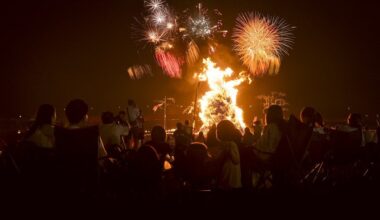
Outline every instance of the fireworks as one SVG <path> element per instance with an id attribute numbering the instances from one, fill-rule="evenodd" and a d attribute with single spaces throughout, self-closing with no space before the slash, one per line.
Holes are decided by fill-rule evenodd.
<path id="1" fill-rule="evenodd" d="M 183 11 L 180 15 L 170 8 L 168 4 L 163 0 L 146 0 L 144 4 L 146 11 L 143 16 L 142 20 L 136 19 L 137 25 L 134 26 L 134 32 L 139 40 L 144 42 L 153 47 L 158 65 L 164 69 L 162 70 L 171 77 L 177 77 L 180 75 L 183 62 L 184 61 L 189 65 L 196 63 L 200 57 L 200 50 L 196 40 L 203 40 L 214 41 L 215 36 L 219 33 L 225 38 L 227 31 L 222 29 L 221 13 L 216 9 L 211 11 L 199 4 L 195 7 L 196 11 L 190 10 Z M 209 50 L 215 53 L 215 47 Z"/>
<path id="2" fill-rule="evenodd" d="M 247 66 L 250 71 L 253 75 L 261 75 L 267 73 L 271 74 L 279 72 L 281 57 L 286 54 L 291 47 L 293 40 L 293 36 L 291 32 L 292 28 L 294 28 L 286 24 L 284 20 L 274 17 L 275 18 L 266 17 L 253 13 L 248 14 L 241 14 L 237 19 L 237 23 L 233 34 L 234 48 L 245 66 Z"/>
<path id="3" fill-rule="evenodd" d="M 236 99 L 238 92 L 237 86 L 241 84 L 246 79 L 240 78 L 229 80 L 227 79 L 232 76 L 233 70 L 229 68 L 222 70 L 208 58 L 203 61 L 205 67 L 203 73 L 196 75 L 200 81 L 207 81 L 210 89 L 200 100 L 200 111 L 199 116 L 203 124 L 201 130 L 207 130 L 214 124 L 216 124 L 223 120 L 227 119 L 234 123 L 236 127 L 242 130 L 246 127 L 243 118 L 243 111 L 236 104 Z"/>
<path id="4" fill-rule="evenodd" d="M 171 51 L 167 51 L 158 47 L 155 52 L 155 56 L 156 60 L 159 65 L 168 76 L 172 78 L 181 78 L 181 74 L 182 72 L 181 68 L 183 61 L 175 56 Z"/>
<path id="5" fill-rule="evenodd" d="M 151 75 L 152 74 L 151 67 L 148 65 L 135 65 L 131 67 L 129 67 L 127 71 L 130 77 L 130 78 L 135 80 L 140 79 L 147 75 Z"/>
<path id="6" fill-rule="evenodd" d="M 223 22 L 218 18 L 223 15 L 217 10 L 215 9 L 213 14 L 208 12 L 208 9 L 204 8 L 200 3 L 196 6 L 197 12 L 194 14 L 186 16 L 188 21 L 187 23 L 187 27 L 183 28 L 188 32 L 184 33 L 184 38 L 189 36 L 193 38 L 208 39 L 213 38 L 216 33 L 222 33 L 224 37 L 227 31 L 222 29 Z"/>
<path id="7" fill-rule="evenodd" d="M 160 0 L 149 0 L 151 1 L 146 1 L 144 2 L 146 7 L 150 10 L 148 11 L 154 12 L 162 10 L 162 9 L 164 6 L 164 1 Z"/>
<path id="8" fill-rule="evenodd" d="M 190 41 L 188 45 L 188 47 L 186 53 L 186 60 L 188 64 L 193 64 L 198 60 L 199 56 L 199 48 L 195 42 L 194 41 Z"/>

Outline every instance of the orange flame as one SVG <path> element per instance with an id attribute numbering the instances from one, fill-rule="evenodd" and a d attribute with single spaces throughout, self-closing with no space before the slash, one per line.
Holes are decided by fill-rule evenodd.
<path id="1" fill-rule="evenodd" d="M 201 81 L 207 81 L 210 89 L 200 100 L 200 111 L 199 116 L 203 124 L 200 130 L 207 130 L 214 124 L 216 124 L 225 119 L 232 121 L 238 129 L 243 130 L 246 126 L 243 119 L 243 111 L 236 104 L 236 99 L 238 92 L 237 86 L 247 79 L 243 77 L 236 78 L 238 79 L 228 80 L 227 78 L 233 76 L 233 70 L 229 68 L 222 70 L 209 58 L 203 60 L 204 68 L 202 73 L 195 75 Z"/>

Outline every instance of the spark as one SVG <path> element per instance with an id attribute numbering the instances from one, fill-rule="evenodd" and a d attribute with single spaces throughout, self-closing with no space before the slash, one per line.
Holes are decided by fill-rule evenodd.
<path id="1" fill-rule="evenodd" d="M 165 2 L 161 0 L 149 0 L 144 2 L 146 7 L 147 7 L 149 11 L 153 12 L 161 10 L 164 6 L 164 4 Z"/>
<path id="2" fill-rule="evenodd" d="M 155 14 L 153 14 L 152 18 L 155 25 L 162 25 L 164 22 L 165 24 L 165 22 L 167 18 L 166 14 L 162 11 L 160 11 L 156 12 Z"/>
<path id="3" fill-rule="evenodd" d="M 190 41 L 187 48 L 186 55 L 186 60 L 189 65 L 194 64 L 199 58 L 199 53 L 200 53 L 198 45 L 193 41 Z"/>

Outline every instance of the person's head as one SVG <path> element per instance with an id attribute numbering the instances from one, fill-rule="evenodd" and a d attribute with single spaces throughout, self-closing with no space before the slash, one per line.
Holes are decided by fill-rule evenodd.
<path id="1" fill-rule="evenodd" d="M 246 127 L 244 130 L 244 134 L 251 134 L 251 132 L 249 128 L 250 127 Z"/>
<path id="2" fill-rule="evenodd" d="M 135 104 L 134 100 L 130 99 L 128 101 L 128 105 L 131 106 L 135 106 Z"/>
<path id="3" fill-rule="evenodd" d="M 46 124 L 53 124 L 55 120 L 56 116 L 56 112 L 54 107 L 52 105 L 48 104 L 44 104 L 40 106 L 39 107 L 36 116 L 35 121 L 35 125 L 40 126 Z"/>
<path id="4" fill-rule="evenodd" d="M 300 115 L 300 119 L 302 123 L 309 125 L 314 125 L 315 121 L 315 117 L 316 113 L 315 109 L 311 107 L 304 107 L 301 111 Z"/>
<path id="5" fill-rule="evenodd" d="M 283 121 L 283 112 L 281 106 L 277 105 L 272 105 L 267 109 L 266 114 L 266 124 L 270 124 L 273 123 L 277 124 Z"/>
<path id="6" fill-rule="evenodd" d="M 126 112 L 123 110 L 121 111 L 119 111 L 117 118 L 117 120 L 125 120 L 126 116 Z"/>
<path id="7" fill-rule="evenodd" d="M 189 120 L 185 120 L 184 123 L 186 126 L 189 126 Z"/>
<path id="8" fill-rule="evenodd" d="M 316 126 L 323 127 L 324 125 L 324 123 L 322 115 L 318 112 L 316 112 L 315 117 L 315 122 Z"/>
<path id="9" fill-rule="evenodd" d="M 151 138 L 154 143 L 162 143 L 166 141 L 166 132 L 163 127 L 159 126 L 154 126 L 151 131 Z"/>
<path id="10" fill-rule="evenodd" d="M 200 131 L 198 135 L 198 137 L 204 138 L 204 134 L 203 131 Z"/>
<path id="11" fill-rule="evenodd" d="M 361 114 L 357 113 L 351 113 L 348 117 L 347 122 L 349 126 L 356 128 L 361 128 L 362 126 L 362 118 Z"/>
<path id="12" fill-rule="evenodd" d="M 255 119 L 253 123 L 253 130 L 255 134 L 257 134 L 261 133 L 262 129 L 262 124 L 260 120 L 259 119 Z"/>
<path id="13" fill-rule="evenodd" d="M 204 162 L 204 160 L 208 158 L 208 149 L 207 145 L 204 144 L 199 142 L 193 142 L 195 143 L 191 143 L 189 147 L 187 152 L 187 156 L 193 164 L 194 163 Z M 195 165 L 199 165 L 201 164 L 197 164 Z"/>
<path id="14" fill-rule="evenodd" d="M 104 124 L 112 124 L 114 121 L 114 116 L 112 112 L 108 112 L 107 110 L 107 112 L 103 112 L 101 116 L 102 122 Z"/>
<path id="15" fill-rule="evenodd" d="M 176 124 L 176 126 L 178 130 L 182 130 L 183 126 L 183 124 L 179 122 Z"/>
<path id="16" fill-rule="evenodd" d="M 75 100 L 70 101 L 66 107 L 65 112 L 68 120 L 70 124 L 77 124 L 81 122 L 82 121 L 86 120 L 88 111 L 88 106 L 83 100 L 79 99 L 75 99 Z"/>
<path id="17" fill-rule="evenodd" d="M 231 121 L 227 120 L 221 120 L 223 121 L 219 122 L 216 129 L 217 137 L 220 141 L 234 141 L 235 139 L 236 128 L 234 124 Z"/>

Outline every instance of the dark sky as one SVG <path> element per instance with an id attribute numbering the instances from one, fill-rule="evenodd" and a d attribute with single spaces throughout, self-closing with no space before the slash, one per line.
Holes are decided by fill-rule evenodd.
<path id="1" fill-rule="evenodd" d="M 32 114 L 40 103 L 51 103 L 61 110 L 69 100 L 76 97 L 84 98 L 90 105 L 102 110 L 111 109 L 118 105 L 125 106 L 128 98 L 133 98 L 144 104 L 151 104 L 152 100 L 167 95 L 175 97 L 179 103 L 185 104 L 193 99 L 194 87 L 185 80 L 176 80 L 170 79 L 157 72 L 154 77 L 136 81 L 129 79 L 126 69 L 131 65 L 141 63 L 152 63 L 153 58 L 131 38 L 131 26 L 134 18 L 143 12 L 143 0 L 94 1 L 88 0 L 42 0 L 28 1 L 12 0 L 2 4 L 0 11 L 1 21 L 0 49 L 1 95 L 0 117 L 7 117 L 19 114 Z M 242 88 L 240 102 L 244 105 L 255 104 L 257 94 L 279 91 L 287 93 L 292 111 L 297 112 L 304 105 L 314 106 L 328 118 L 345 116 L 348 105 L 355 111 L 373 114 L 380 110 L 379 88 L 380 82 L 378 53 L 380 44 L 377 32 L 380 20 L 375 1 L 357 1 L 353 2 L 340 0 L 333 1 L 277 0 L 203 0 L 204 5 L 210 8 L 218 8 L 224 15 L 224 22 L 226 29 L 231 29 L 239 12 L 256 10 L 265 14 L 276 15 L 285 19 L 289 23 L 297 27 L 295 31 L 295 43 L 289 55 L 283 59 L 279 76 L 259 78 L 252 86 Z M 177 9 L 184 9 L 198 2 L 190 0 L 180 1 L 168 1 Z"/>

